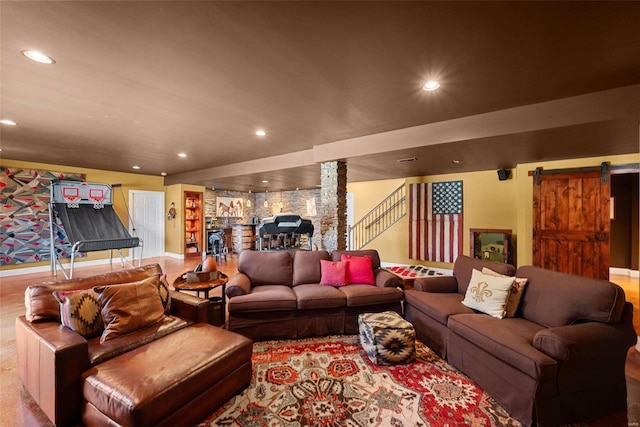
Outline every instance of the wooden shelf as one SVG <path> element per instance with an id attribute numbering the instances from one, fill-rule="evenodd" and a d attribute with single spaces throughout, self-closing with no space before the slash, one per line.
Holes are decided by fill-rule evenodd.
<path id="1" fill-rule="evenodd" d="M 184 250 L 185 257 L 199 257 L 205 249 L 203 242 L 203 225 L 202 221 L 203 213 L 203 194 L 198 192 L 184 192 L 184 198 L 183 205 L 185 209 L 184 218 L 184 233 L 185 237 Z"/>

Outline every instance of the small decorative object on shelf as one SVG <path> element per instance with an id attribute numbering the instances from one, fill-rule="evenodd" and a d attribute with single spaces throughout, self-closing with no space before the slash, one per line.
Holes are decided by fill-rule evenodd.
<path id="1" fill-rule="evenodd" d="M 184 217 L 185 249 L 185 257 L 199 256 L 204 253 L 203 236 L 202 210 L 201 209 L 202 193 L 196 192 L 184 192 L 184 202 L 185 210 Z"/>

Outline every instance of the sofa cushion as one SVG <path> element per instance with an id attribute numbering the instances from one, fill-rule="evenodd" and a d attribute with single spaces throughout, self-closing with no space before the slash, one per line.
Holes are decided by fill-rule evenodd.
<path id="1" fill-rule="evenodd" d="M 160 322 L 101 343 L 101 337 L 99 336 L 88 340 L 88 353 L 90 366 L 96 365 L 138 347 L 167 335 L 185 327 L 193 323 L 182 318 L 170 315 L 164 317 Z"/>
<path id="2" fill-rule="evenodd" d="M 408 304 L 429 316 L 443 325 L 447 324 L 449 316 L 456 314 L 472 314 L 475 312 L 461 303 L 464 296 L 457 293 L 431 293 L 412 290 L 406 290 L 405 297 Z"/>
<path id="3" fill-rule="evenodd" d="M 374 285 L 374 276 L 372 266 L 371 255 L 357 256 L 342 254 L 340 261 L 347 262 L 347 284 L 363 284 Z"/>
<path id="4" fill-rule="evenodd" d="M 516 277 L 512 286 L 507 303 L 505 317 L 514 317 L 520 304 L 521 299 L 526 287 L 527 282 L 527 278 L 520 278 Z M 482 272 L 484 274 L 494 275 L 502 277 L 507 277 L 509 276 L 502 275 L 486 267 L 483 267 Z"/>
<path id="5" fill-rule="evenodd" d="M 335 262 L 326 260 L 320 260 L 321 272 L 320 284 L 325 285 L 339 287 L 346 286 L 348 282 L 347 275 L 348 261 Z"/>
<path id="6" fill-rule="evenodd" d="M 114 338 L 161 321 L 164 316 L 164 308 L 158 294 L 158 275 L 136 282 L 110 286 L 98 286 L 93 289 L 98 293 L 102 316 L 105 327 L 101 337 L 101 342 L 107 341 Z"/>
<path id="7" fill-rule="evenodd" d="M 370 285 L 355 284 L 344 287 L 337 288 L 338 291 L 344 293 L 346 297 L 346 305 L 349 307 L 356 307 L 399 302 L 404 300 L 404 292 L 398 288 L 370 286 Z"/>
<path id="8" fill-rule="evenodd" d="M 513 276 L 516 270 L 515 267 L 509 264 L 486 261 L 463 255 L 457 257 L 454 265 L 453 274 L 456 278 L 458 283 L 458 292 L 463 295 L 465 294 L 469 283 L 471 279 L 472 271 L 474 268 L 481 271 L 484 266 L 496 272 L 508 276 Z"/>
<path id="9" fill-rule="evenodd" d="M 25 316 L 28 321 L 32 322 L 53 319 L 60 321 L 60 310 L 58 301 L 55 299 L 52 293 L 57 290 L 90 289 L 95 286 L 128 283 L 156 275 L 162 275 L 162 268 L 157 264 L 149 264 L 149 265 L 127 270 L 112 272 L 84 278 L 77 278 L 41 283 L 43 284 L 29 286 L 25 291 L 25 307 L 26 311 Z"/>
<path id="10" fill-rule="evenodd" d="M 237 296 L 229 300 L 228 307 L 230 313 L 271 311 L 294 310 L 297 308 L 297 299 L 291 287 L 283 285 L 264 285 L 253 288 L 249 294 Z"/>
<path id="11" fill-rule="evenodd" d="M 448 323 L 450 331 L 462 337 L 466 340 L 507 364 L 516 368 L 533 378 L 540 379 L 544 382 L 553 380 L 556 372 L 557 364 L 554 359 L 535 349 L 532 344 L 534 338 L 537 333 L 545 328 L 533 322 L 520 318 L 512 318 L 498 319 L 487 315 L 469 314 L 458 314 L 450 317 Z"/>
<path id="12" fill-rule="evenodd" d="M 477 269 L 473 269 L 471 279 L 462 303 L 468 307 L 498 318 L 503 318 L 506 312 L 506 307 L 511 288 L 515 280 L 515 277 L 500 276 L 484 274 Z"/>
<path id="13" fill-rule="evenodd" d="M 315 284 L 307 284 L 303 285 L 294 286 L 293 291 L 297 299 L 297 309 L 325 309 L 343 307 L 346 305 L 346 295 L 334 287 Z"/>
<path id="14" fill-rule="evenodd" d="M 293 285 L 316 283 L 319 283 L 321 278 L 321 260 L 332 260 L 328 252 L 324 250 L 314 251 L 306 251 L 300 250 L 294 252 L 293 259 Z"/>
<path id="15" fill-rule="evenodd" d="M 103 331 L 104 325 L 101 314 L 101 307 L 97 293 L 91 289 L 87 290 L 54 291 L 53 296 L 60 302 L 61 323 L 66 327 L 86 338 L 89 338 L 100 335 Z"/>
<path id="16" fill-rule="evenodd" d="M 345 255 L 357 256 L 361 257 L 367 255 L 371 257 L 372 267 L 373 270 L 377 270 L 381 267 L 380 258 L 377 250 L 373 249 L 367 249 L 365 250 L 336 250 L 331 253 L 332 261 L 341 261 L 342 255 L 347 254 Z"/>
<path id="17" fill-rule="evenodd" d="M 291 286 L 293 281 L 292 258 L 288 251 L 242 251 L 238 257 L 238 262 L 237 267 L 239 272 L 243 273 L 248 276 L 251 282 L 252 286 L 271 285 L 284 285 Z"/>
<path id="18" fill-rule="evenodd" d="M 527 278 L 528 284 L 521 303 L 521 312 L 523 317 L 547 327 L 555 327 L 568 325 L 581 321 L 596 321 L 608 323 L 615 323 L 620 321 L 624 307 L 625 299 L 624 291 L 619 286 L 607 281 L 553 271 L 531 266 L 525 266 L 518 269 L 517 276 Z"/>

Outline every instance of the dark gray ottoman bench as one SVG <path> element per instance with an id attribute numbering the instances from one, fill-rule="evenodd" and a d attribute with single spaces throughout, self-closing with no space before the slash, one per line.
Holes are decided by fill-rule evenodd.
<path id="1" fill-rule="evenodd" d="M 252 341 L 238 334 L 206 324 L 195 324 L 173 333 L 95 366 L 82 374 L 83 407 L 83 422 L 88 426 L 186 426 L 198 423 L 250 383 L 252 368 L 251 360 L 252 350 Z"/>

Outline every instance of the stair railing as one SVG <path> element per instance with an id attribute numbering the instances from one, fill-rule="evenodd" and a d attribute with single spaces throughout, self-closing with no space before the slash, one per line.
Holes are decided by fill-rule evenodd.
<path id="1" fill-rule="evenodd" d="M 361 219 L 348 229 L 348 247 L 352 250 L 357 250 L 362 248 L 406 215 L 406 185 L 402 184 L 386 198 L 370 211 Z"/>

